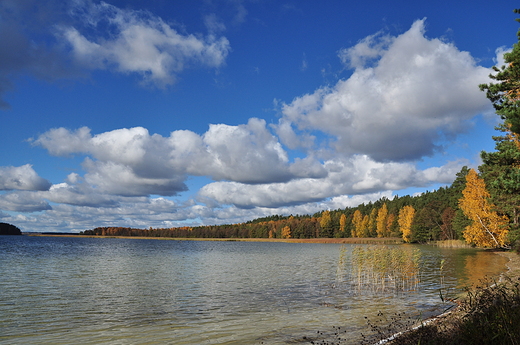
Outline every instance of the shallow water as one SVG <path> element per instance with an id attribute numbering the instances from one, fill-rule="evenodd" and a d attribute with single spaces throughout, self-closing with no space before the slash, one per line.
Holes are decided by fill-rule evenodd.
<path id="1" fill-rule="evenodd" d="M 305 339 L 325 339 L 341 328 L 348 340 L 341 343 L 358 343 L 361 333 L 367 333 L 367 320 L 376 319 L 379 311 L 387 315 L 404 311 L 413 318 L 439 312 L 444 306 L 439 297 L 440 280 L 439 261 L 445 258 L 444 277 L 445 291 L 454 296 L 465 285 L 477 283 L 487 275 L 494 275 L 505 269 L 505 259 L 492 253 L 467 249 L 443 249 L 427 246 L 416 246 L 422 253 L 421 285 L 418 291 L 396 294 L 353 293 L 348 282 L 338 283 L 337 268 L 341 244 L 194 241 L 0 236 L 0 344 L 7 344 L 218 344 L 284 344 L 301 342 Z M 346 245 L 348 255 L 354 246 Z"/>

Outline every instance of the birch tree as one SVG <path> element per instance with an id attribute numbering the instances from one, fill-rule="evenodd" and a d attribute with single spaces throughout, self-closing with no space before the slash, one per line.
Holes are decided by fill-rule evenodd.
<path id="1" fill-rule="evenodd" d="M 376 227 L 377 237 L 382 237 L 386 236 L 387 221 L 388 213 L 388 209 L 386 203 L 384 203 L 382 207 L 378 210 L 376 221 Z"/>
<path id="2" fill-rule="evenodd" d="M 340 230 L 343 234 L 345 232 L 347 224 L 347 219 L 346 215 L 342 213 L 340 217 L 339 223 L 340 225 Z"/>
<path id="3" fill-rule="evenodd" d="M 459 206 L 467 217 L 471 220 L 471 224 L 464 229 L 463 234 L 466 242 L 474 244 L 479 247 L 503 248 L 507 247 L 508 223 L 507 217 L 499 215 L 495 209 L 495 205 L 490 202 L 490 195 L 486 188 L 484 180 L 480 178 L 475 170 L 471 169 L 466 177 L 466 186 L 463 192 L 463 196 L 459 201 Z"/>
<path id="4" fill-rule="evenodd" d="M 405 242 L 411 242 L 412 228 L 412 224 L 415 213 L 414 207 L 410 205 L 402 207 L 399 213 L 398 222 L 400 229 L 402 233 L 402 237 Z"/>
<path id="5" fill-rule="evenodd" d="M 357 209 L 356 210 L 353 215 L 352 220 L 353 226 L 353 230 L 351 236 L 354 237 L 361 237 L 361 232 L 362 234 L 361 227 L 362 229 L 363 216 L 361 212 Z"/>

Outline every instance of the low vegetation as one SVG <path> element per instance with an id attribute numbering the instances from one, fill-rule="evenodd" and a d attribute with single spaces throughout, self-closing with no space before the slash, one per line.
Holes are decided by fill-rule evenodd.
<path id="1" fill-rule="evenodd" d="M 499 283 L 486 282 L 481 286 L 469 291 L 466 298 L 460 302 L 458 309 L 454 312 L 427 324 L 422 325 L 414 330 L 404 333 L 394 339 L 390 344 L 395 345 L 415 344 L 428 345 L 478 345 L 501 344 L 515 345 L 520 344 L 520 285 L 518 279 L 515 281 L 509 278 Z"/>
<path id="2" fill-rule="evenodd" d="M 359 292 L 376 292 L 399 291 L 415 290 L 418 286 L 419 282 L 420 264 L 421 255 L 419 249 L 407 248 L 402 246 L 392 247 L 371 245 L 373 246 L 356 246 L 352 253 L 352 283 Z"/>

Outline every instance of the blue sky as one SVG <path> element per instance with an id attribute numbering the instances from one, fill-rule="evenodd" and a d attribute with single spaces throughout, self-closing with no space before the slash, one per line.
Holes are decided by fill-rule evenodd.
<path id="1" fill-rule="evenodd" d="M 24 231 L 75 232 L 100 226 L 159 227 L 236 223 L 274 214 L 311 214 L 324 209 L 336 209 L 391 196 L 418 193 L 451 183 L 462 166 L 478 167 L 480 150 L 493 151 L 497 117 L 477 84 L 488 82 L 490 69 L 517 40 L 514 1 L 393 1 L 147 0 L 110 1 L 80 0 L 0 0 L 0 221 L 15 224 Z"/>

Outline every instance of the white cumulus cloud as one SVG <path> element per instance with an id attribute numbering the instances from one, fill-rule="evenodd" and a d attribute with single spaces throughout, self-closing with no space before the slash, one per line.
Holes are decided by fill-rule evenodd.
<path id="1" fill-rule="evenodd" d="M 82 230 L 96 226 L 168 227 L 199 223 L 212 224 L 240 222 L 271 214 L 311 214 L 324 209 L 338 209 L 394 195 L 395 191 L 451 183 L 462 166 L 471 164 L 463 160 L 418 167 L 420 160 L 439 151 L 460 133 L 465 132 L 475 116 L 489 110 L 491 106 L 477 85 L 488 81 L 489 69 L 478 66 L 470 54 L 459 50 L 452 43 L 425 37 L 424 20 L 418 20 L 404 34 L 394 37 L 380 33 L 367 37 L 351 48 L 339 50 L 338 56 L 347 68 L 353 69 L 351 75 L 333 85 L 321 87 L 282 106 L 278 125 L 268 125 L 264 119 L 252 118 L 240 125 L 211 124 L 205 133 L 200 134 L 187 130 L 174 130 L 168 135 L 153 134 L 143 127 L 123 128 L 96 134 L 86 127 L 76 129 L 54 128 L 32 140 L 33 144 L 43 147 L 52 155 L 65 157 L 82 156 L 84 174 L 72 173 L 61 183 L 52 185 L 38 176 L 30 166 L 0 168 L 0 195 L 0 210 L 17 212 L 46 211 L 23 220 L 22 224 L 39 223 L 41 228 Z M 172 84 L 185 67 L 195 64 L 216 68 L 223 64 L 229 48 L 227 40 L 213 36 L 224 29 L 216 16 L 206 18 L 211 33 L 205 37 L 179 33 L 162 20 L 147 13 L 123 10 L 107 4 L 78 1 L 90 30 L 72 26 L 61 26 L 61 37 L 66 38 L 76 58 L 90 68 L 101 68 L 140 74 L 145 82 L 162 87 Z M 202 186 L 194 198 L 178 203 L 168 198 L 187 190 L 193 176 Z M 96 24 L 110 27 L 110 36 L 102 37 L 96 33 Z M 9 220 L 13 216 L 8 212 L 0 215 Z"/>
<path id="2" fill-rule="evenodd" d="M 448 184 L 452 182 L 456 174 L 466 162 L 451 162 L 441 167 L 430 168 L 423 171 L 417 168 L 414 164 L 393 162 L 389 163 L 378 162 L 365 155 L 357 155 L 349 159 L 337 159 L 326 161 L 323 168 L 327 170 L 326 178 L 303 178 L 281 183 L 277 183 L 250 185 L 237 182 L 216 182 L 208 184 L 201 188 L 198 194 L 201 201 L 211 204 L 220 205 L 233 205 L 243 208 L 262 207 L 273 208 L 298 205 L 320 201 L 328 198 L 349 195 L 358 195 L 392 191 L 404 189 L 410 187 L 423 187 L 437 183 Z"/>
<path id="3" fill-rule="evenodd" d="M 224 37 L 217 37 L 212 34 L 203 37 L 199 35 L 180 33 L 162 19 L 147 12 L 122 9 L 103 2 L 98 4 L 88 1 L 79 1 L 74 9 L 77 16 L 83 20 L 88 29 L 95 31 L 96 27 L 108 25 L 111 35 L 108 37 L 83 34 L 77 27 L 61 25 L 58 30 L 62 39 L 70 45 L 74 57 L 80 64 L 92 69 L 114 69 L 122 73 L 136 73 L 142 76 L 144 84 L 151 84 L 161 88 L 175 83 L 178 74 L 187 68 L 193 66 L 200 66 L 212 68 L 217 68 L 223 65 L 230 50 L 230 42 Z"/>
<path id="4" fill-rule="evenodd" d="M 8 166 L 10 167 L 0 167 L 0 190 L 29 190 L 36 191 L 47 190 L 51 187 L 51 183 L 37 174 L 29 163 L 19 167 Z"/>
<path id="5" fill-rule="evenodd" d="M 53 155 L 64 156 L 79 154 L 87 155 L 82 166 L 86 170 L 85 181 L 104 192 L 119 195 L 156 195 L 171 196 L 187 189 L 184 182 L 189 175 L 206 176 L 219 181 L 234 181 L 248 184 L 282 182 L 298 178 L 314 178 L 323 177 L 328 173 L 317 160 L 310 156 L 290 162 L 287 153 L 278 140 L 268 129 L 264 120 L 253 118 L 243 125 L 233 126 L 220 124 L 212 125 L 202 136 L 186 130 L 172 132 L 169 137 L 149 133 L 147 129 L 140 127 L 119 129 L 94 135 L 90 134 L 90 129 L 82 128 L 73 131 L 63 128 L 52 129 L 44 133 L 32 142 L 45 148 Z"/>
<path id="6" fill-rule="evenodd" d="M 9 193 L 0 195 L 0 210 L 5 210 L 19 212 L 32 212 L 43 211 L 52 209 L 48 202 L 41 198 L 41 196 L 37 193 L 26 191 L 17 191 Z"/>
<path id="7" fill-rule="evenodd" d="M 423 19 L 415 22 L 408 31 L 397 37 L 390 37 L 379 35 L 370 36 L 351 48 L 340 51 L 340 58 L 350 67 L 355 68 L 351 76 L 330 87 L 321 87 L 314 92 L 294 99 L 291 103 L 282 105 L 283 115 L 278 132 L 283 142 L 290 146 L 298 144 L 293 132 L 309 133 L 313 131 L 320 131 L 333 138 L 331 147 L 338 153 L 348 157 L 354 154 L 365 154 L 378 161 L 410 161 L 431 155 L 439 149 L 440 140 L 449 139 L 466 130 L 474 116 L 490 109 L 489 103 L 477 85 L 488 81 L 489 69 L 478 66 L 469 53 L 460 51 L 451 43 L 425 37 Z M 288 123 L 292 125 L 293 133 L 288 127 Z"/>

